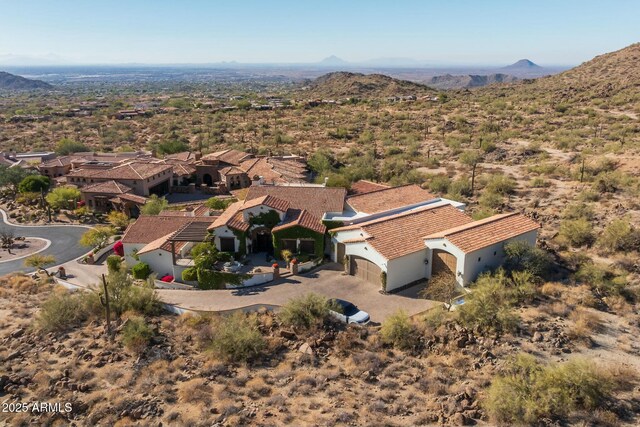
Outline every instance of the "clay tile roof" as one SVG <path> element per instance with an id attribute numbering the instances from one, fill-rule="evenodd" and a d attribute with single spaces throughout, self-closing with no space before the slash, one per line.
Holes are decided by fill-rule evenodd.
<path id="1" fill-rule="evenodd" d="M 270 195 L 289 202 L 290 208 L 295 209 L 305 210 L 317 218 L 321 219 L 326 212 L 343 212 L 346 189 L 342 188 L 323 187 L 271 186 L 253 186 L 248 189 L 246 200 L 250 200 L 267 195 Z"/>
<path id="2" fill-rule="evenodd" d="M 434 199 L 436 196 L 414 184 L 404 186 L 385 188 L 351 196 L 347 198 L 346 203 L 356 211 L 365 213 L 372 214 L 419 203 Z"/>
<path id="3" fill-rule="evenodd" d="M 71 164 L 72 160 L 73 160 L 71 156 L 61 156 L 63 157 L 58 157 L 44 162 L 40 164 L 40 167 L 43 168 L 49 167 L 64 166 Z"/>
<path id="4" fill-rule="evenodd" d="M 296 226 L 299 226 L 316 232 L 322 234 L 326 233 L 326 227 L 321 223 L 320 219 L 314 216 L 305 210 L 289 209 L 282 224 L 275 226 L 271 231 L 276 231 Z"/>
<path id="5" fill-rule="evenodd" d="M 228 206 L 226 210 L 213 222 L 209 228 L 211 230 L 225 225 L 231 228 L 241 231 L 247 231 L 251 225 L 246 222 L 244 222 L 242 214 L 240 211 L 244 202 L 243 201 L 239 201 Z"/>
<path id="6" fill-rule="evenodd" d="M 234 165 L 238 165 L 244 160 L 248 158 L 252 157 L 252 155 L 248 153 L 233 149 L 228 149 L 208 154 L 202 158 L 208 160 L 214 159 L 226 163 Z"/>
<path id="7" fill-rule="evenodd" d="M 168 234 L 160 237 L 154 240 L 147 244 L 143 247 L 136 253 L 141 254 L 150 252 L 158 249 L 162 249 L 168 242 L 170 238 L 175 232 L 172 232 Z"/>
<path id="8" fill-rule="evenodd" d="M 269 207 L 281 212 L 286 212 L 290 205 L 288 201 L 269 195 L 264 196 L 249 200 L 246 200 L 241 208 L 243 210 L 254 207 L 262 205 Z"/>
<path id="9" fill-rule="evenodd" d="M 166 159 L 177 160 L 184 162 L 197 160 L 198 155 L 199 154 L 191 151 L 184 151 L 186 152 L 181 152 L 168 155 L 165 157 Z"/>
<path id="10" fill-rule="evenodd" d="M 422 236 L 435 233 L 440 231 L 472 222 L 473 219 L 449 204 L 442 206 L 427 206 L 414 210 L 344 227 L 333 229 L 332 233 L 347 230 L 361 229 L 363 237 L 372 247 L 388 260 L 396 258 L 425 249 L 425 244 Z"/>
<path id="11" fill-rule="evenodd" d="M 357 195 L 364 194 L 379 190 L 390 188 L 390 186 L 384 184 L 376 183 L 366 180 L 359 180 L 351 185 L 349 192 L 350 194 Z"/>
<path id="12" fill-rule="evenodd" d="M 97 178 L 100 179 L 112 179 L 137 180 L 146 179 L 158 174 L 162 173 L 173 168 L 173 166 L 168 164 L 149 163 L 147 162 L 137 161 L 115 166 L 109 169 L 81 169 L 71 172 L 67 175 L 71 176 Z"/>
<path id="13" fill-rule="evenodd" d="M 424 239 L 428 240 L 445 238 L 465 253 L 473 252 L 477 250 L 509 239 L 537 229 L 541 226 L 538 223 L 519 213 L 515 212 L 513 213 L 501 214 L 470 223 L 451 228 L 427 235 Z"/>
<path id="14" fill-rule="evenodd" d="M 86 193 L 91 193 L 118 194 L 122 194 L 130 192 L 132 188 L 112 180 L 110 181 L 103 182 L 87 185 L 81 188 L 81 192 Z"/>
<path id="15" fill-rule="evenodd" d="M 197 217 L 163 216 L 141 215 L 135 222 L 128 227 L 122 239 L 122 243 L 139 244 L 147 244 L 166 235 L 171 234 L 190 222 L 197 221 L 201 221 L 211 223 L 215 221 L 217 217 Z"/>
<path id="16" fill-rule="evenodd" d="M 144 204 L 149 200 L 145 197 L 129 193 L 124 193 L 126 194 L 119 194 L 118 198 L 129 201 L 139 204 Z"/>
<path id="17" fill-rule="evenodd" d="M 221 175 L 236 174 L 241 174 L 245 173 L 245 171 L 235 166 L 228 166 L 230 167 L 225 167 L 220 169 L 219 172 Z"/>

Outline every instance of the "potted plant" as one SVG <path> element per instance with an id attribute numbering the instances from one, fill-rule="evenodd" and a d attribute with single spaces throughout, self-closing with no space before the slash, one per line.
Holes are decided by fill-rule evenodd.
<path id="1" fill-rule="evenodd" d="M 297 274 L 299 266 L 298 265 L 298 259 L 294 257 L 295 258 L 291 259 L 291 273 L 293 274 Z"/>

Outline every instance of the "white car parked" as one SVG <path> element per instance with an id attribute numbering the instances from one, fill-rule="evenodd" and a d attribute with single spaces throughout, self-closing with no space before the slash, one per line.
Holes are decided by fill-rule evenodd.
<path id="1" fill-rule="evenodd" d="M 338 299 L 332 299 L 342 309 L 342 313 L 332 310 L 331 311 L 331 315 L 340 321 L 344 323 L 351 324 L 366 325 L 370 320 L 369 314 L 357 308 L 354 304 L 344 300 Z"/>

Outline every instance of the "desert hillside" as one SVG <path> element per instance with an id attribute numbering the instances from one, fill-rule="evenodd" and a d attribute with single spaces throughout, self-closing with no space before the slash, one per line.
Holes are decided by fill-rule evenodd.
<path id="1" fill-rule="evenodd" d="M 24 77 L 0 71 L 0 90 L 20 90 L 43 89 L 52 89 L 53 86 L 45 82 L 39 80 L 35 80 L 24 78 Z"/>

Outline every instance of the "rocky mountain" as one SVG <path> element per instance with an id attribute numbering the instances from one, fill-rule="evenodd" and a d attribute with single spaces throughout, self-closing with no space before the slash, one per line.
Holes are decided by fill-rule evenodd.
<path id="1" fill-rule="evenodd" d="M 551 76 L 544 77 L 531 81 L 526 81 L 511 88 L 507 88 L 507 91 L 525 95 L 534 92 L 538 98 L 547 98 L 555 104 L 562 103 L 579 103 L 583 105 L 615 102 L 617 108 L 625 108 L 636 109 L 640 98 L 640 43 L 636 43 L 620 50 L 597 56 L 593 59 L 567 71 Z"/>
<path id="2" fill-rule="evenodd" d="M 45 89 L 52 89 L 53 86 L 45 82 L 38 80 L 34 80 L 25 78 L 21 76 L 15 75 L 5 72 L 0 72 L 0 90 L 22 90 Z"/>
<path id="3" fill-rule="evenodd" d="M 540 70 L 544 67 L 542 67 L 527 59 L 522 59 L 508 66 L 503 67 L 500 69 L 505 70 Z"/>
<path id="4" fill-rule="evenodd" d="M 318 63 L 319 65 L 326 66 L 340 66 L 348 64 L 348 62 L 334 55 L 332 55 L 326 58 L 325 58 Z"/>
<path id="5" fill-rule="evenodd" d="M 393 96 L 400 96 L 432 94 L 434 90 L 424 85 L 404 80 L 395 79 L 386 75 L 378 74 L 366 74 L 346 72 L 334 72 L 323 75 L 312 81 L 305 82 L 305 86 L 299 94 L 306 98 L 341 99 L 350 97 L 361 98 L 377 98 Z"/>
<path id="6" fill-rule="evenodd" d="M 424 83 L 430 87 L 443 90 L 452 89 L 464 89 L 480 87 L 496 83 L 510 83 L 519 80 L 517 77 L 511 75 L 499 73 L 487 75 L 454 75 L 448 74 L 439 76 L 435 76 Z"/>

